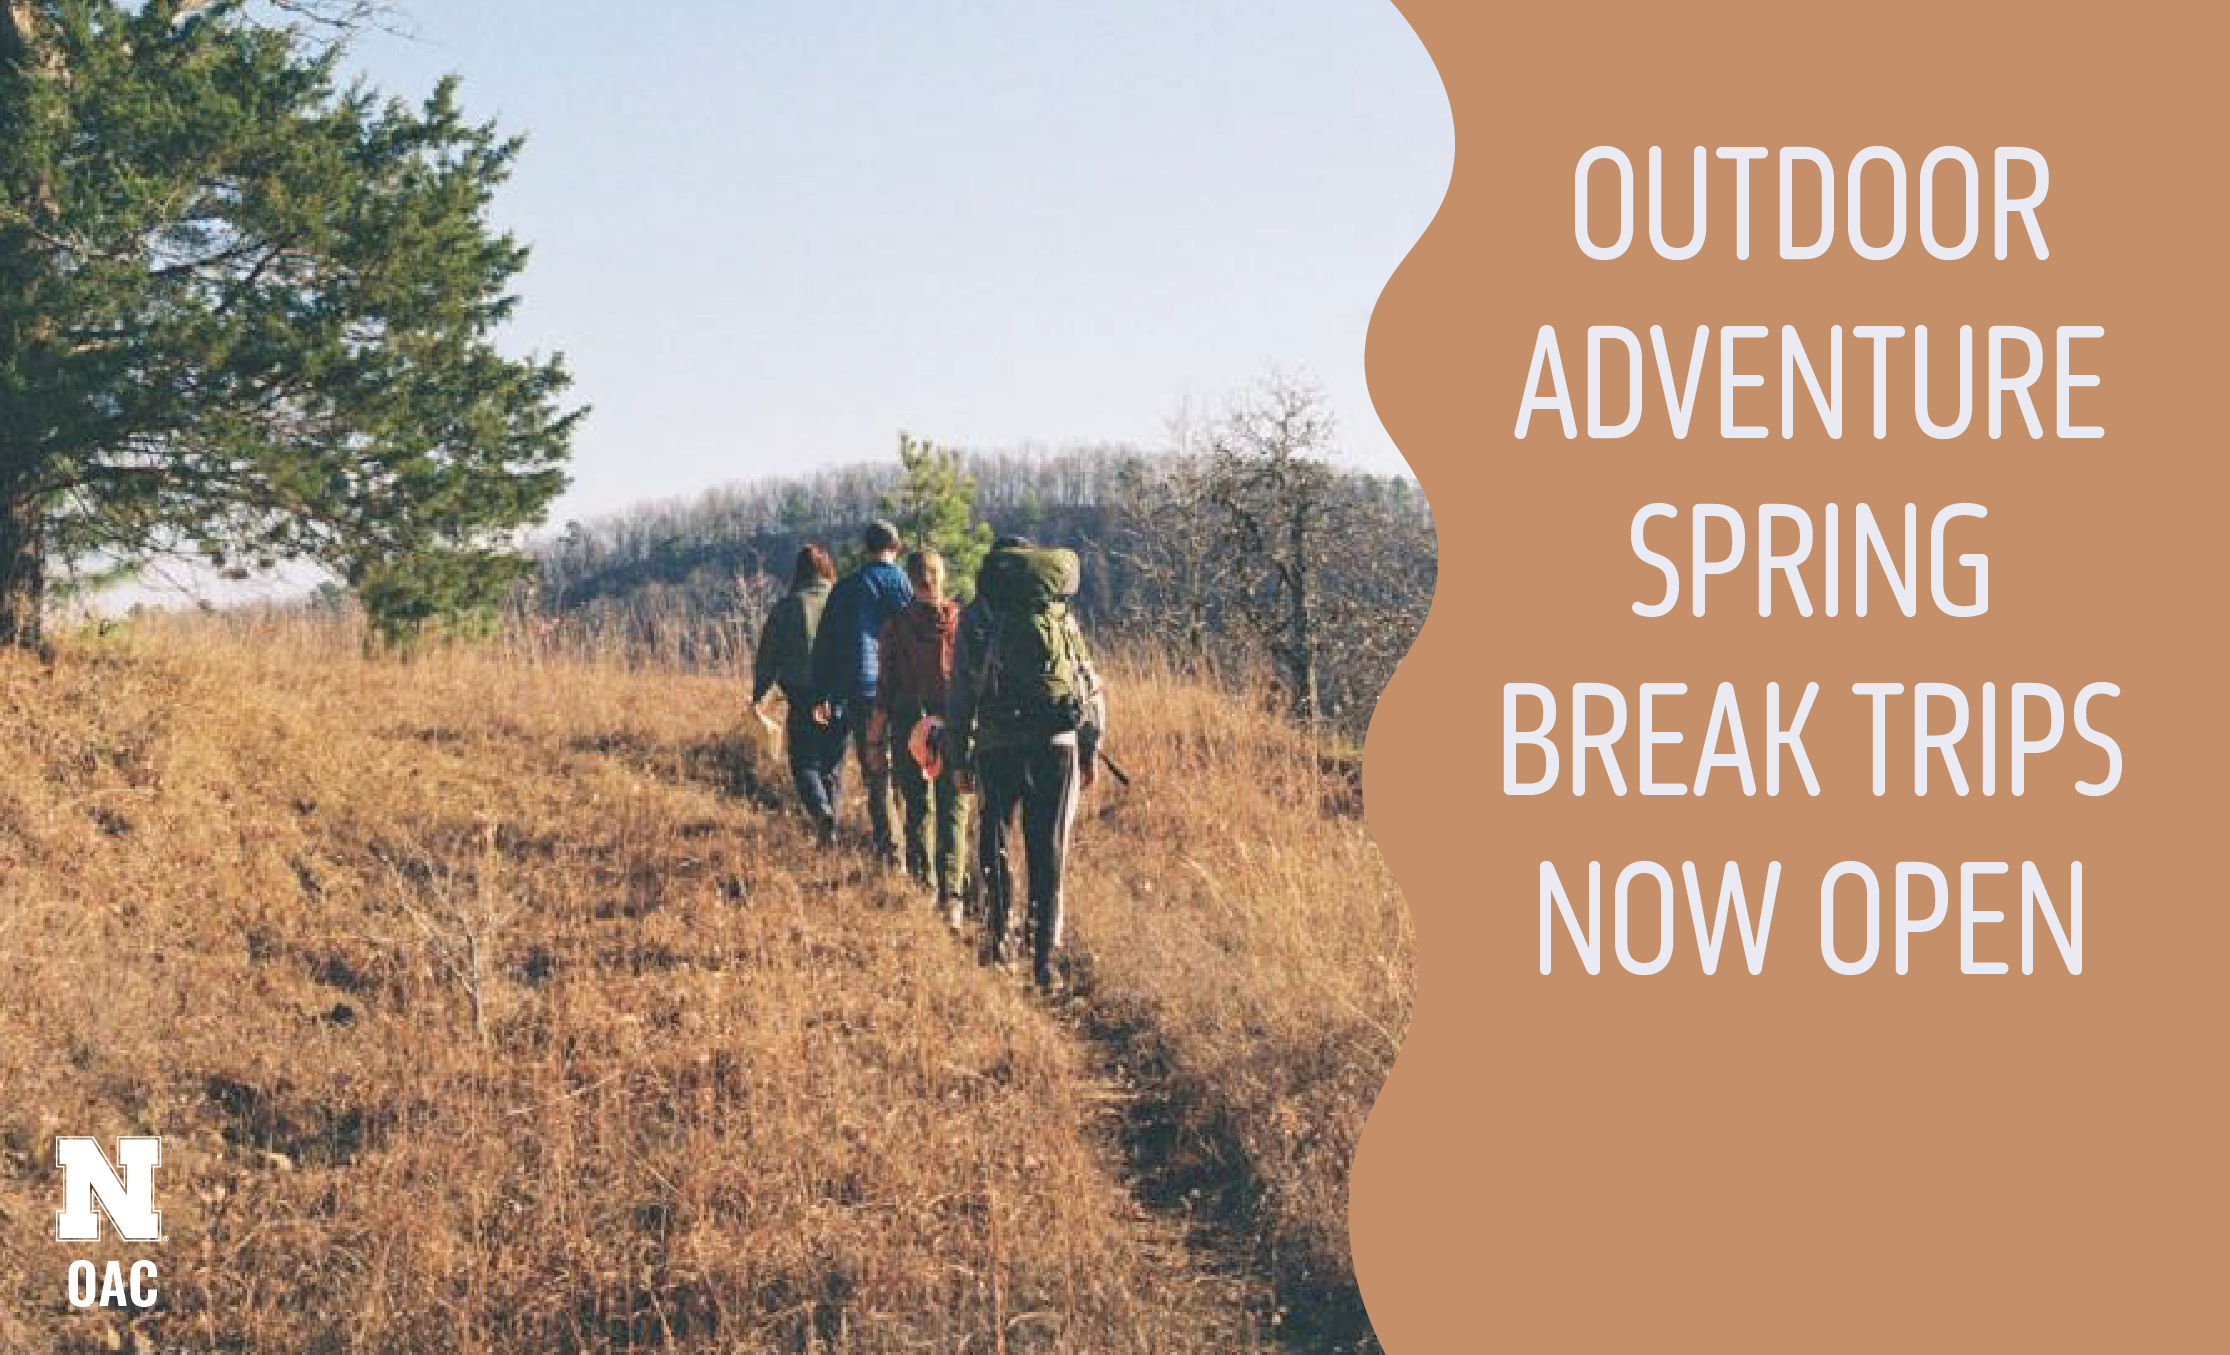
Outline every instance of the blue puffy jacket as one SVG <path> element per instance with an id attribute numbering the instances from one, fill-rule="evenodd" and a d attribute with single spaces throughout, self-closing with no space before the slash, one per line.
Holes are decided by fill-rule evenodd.
<path id="1" fill-rule="evenodd" d="M 812 669 L 817 698 L 841 704 L 873 700 L 877 693 L 879 633 L 885 621 L 911 604 L 914 591 L 902 572 L 892 562 L 870 562 L 838 582 L 828 597 L 814 641 Z"/>

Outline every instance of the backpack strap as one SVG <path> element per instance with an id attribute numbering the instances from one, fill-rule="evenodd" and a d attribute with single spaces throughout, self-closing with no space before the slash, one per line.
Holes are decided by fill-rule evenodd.
<path id="1" fill-rule="evenodd" d="M 956 646 L 964 643 L 973 672 L 954 673 L 954 687 L 959 690 L 964 682 L 969 698 L 964 720 L 947 724 L 947 752 L 955 765 L 972 765 L 977 735 L 983 722 L 986 701 L 993 689 L 993 669 L 996 665 L 998 620 L 996 610 L 986 607 L 988 625 L 981 626 L 975 635 L 956 634 Z"/>
<path id="2" fill-rule="evenodd" d="M 975 675 L 974 691 L 978 723 L 980 723 L 985 700 L 997 690 L 997 673 L 1000 647 L 999 642 L 1004 622 L 997 610 L 992 608 L 989 619 L 991 624 L 986 627 L 982 636 L 984 653 Z"/>

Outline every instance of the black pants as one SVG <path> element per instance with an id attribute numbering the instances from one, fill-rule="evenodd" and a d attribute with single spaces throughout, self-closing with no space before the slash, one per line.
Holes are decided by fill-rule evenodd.
<path id="1" fill-rule="evenodd" d="M 788 760 L 801 804 L 818 829 L 833 824 L 840 795 L 841 774 L 845 745 L 841 724 L 823 725 L 813 719 L 809 702 L 792 700 L 784 723 Z"/>
<path id="2" fill-rule="evenodd" d="M 1063 925 L 1063 875 L 1077 796 L 1079 764 L 1077 746 L 1072 742 L 979 752 L 976 760 L 981 799 L 980 849 L 988 909 L 989 938 L 995 954 L 1003 958 L 1011 946 L 1013 873 L 1008 846 L 1014 818 L 1019 810 L 1027 875 L 1028 912 L 1036 973 L 1040 983 L 1050 981 L 1052 957 L 1061 945 Z"/>

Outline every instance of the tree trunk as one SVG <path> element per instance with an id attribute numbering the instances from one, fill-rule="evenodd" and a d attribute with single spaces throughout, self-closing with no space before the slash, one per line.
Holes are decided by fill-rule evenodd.
<path id="1" fill-rule="evenodd" d="M 1293 560 L 1291 575 L 1289 633 L 1292 653 L 1293 698 L 1296 718 L 1313 729 L 1321 714 L 1313 590 L 1312 543 L 1309 530 L 1308 507 L 1304 504 L 1293 516 L 1290 535 Z"/>
<path id="2" fill-rule="evenodd" d="M 19 468 L 7 467 L 7 453 L 0 449 L 0 646 L 37 649 L 41 646 L 45 574 L 45 530 L 39 502 Z M 42 68 L 50 75 L 61 72 L 61 55 L 41 39 L 40 20 L 32 0 L 0 0 L 0 62 L 29 74 Z M 31 205 L 50 210 L 53 198 L 52 183 L 42 175 L 31 187 Z M 24 116 L 24 107 L 14 104 L 0 112 L 11 118 Z M 19 342 L 20 336 L 0 336 L 0 341 Z M 21 285 L 11 270 L 8 286 Z"/>
<path id="3" fill-rule="evenodd" d="M 27 493 L 0 490 L 0 645 L 34 649 L 41 645 L 45 574 L 44 523 L 35 498 Z"/>

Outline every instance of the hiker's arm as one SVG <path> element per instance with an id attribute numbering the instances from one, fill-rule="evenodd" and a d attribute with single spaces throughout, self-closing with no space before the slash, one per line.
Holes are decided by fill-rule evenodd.
<path id="1" fill-rule="evenodd" d="M 1082 787 L 1090 789 L 1096 784 L 1100 750 L 1106 738 L 1108 713 L 1105 688 L 1100 679 L 1079 625 L 1071 612 L 1066 618 L 1075 645 L 1078 672 L 1083 690 L 1078 732 L 1079 770 Z"/>
<path id="2" fill-rule="evenodd" d="M 973 666 L 979 661 L 970 640 L 970 628 L 964 623 L 955 634 L 953 670 L 948 685 L 945 707 L 944 755 L 955 767 L 965 767 L 973 747 L 976 677 Z"/>
<path id="3" fill-rule="evenodd" d="M 874 710 L 876 720 L 887 720 L 893 704 L 893 693 L 901 689 L 911 690 L 912 677 L 907 668 L 907 656 L 903 645 L 898 643 L 893 618 L 884 621 L 878 630 L 876 644 L 879 675 Z"/>
<path id="4" fill-rule="evenodd" d="M 1083 707 L 1080 720 L 1080 727 L 1089 731 L 1093 748 L 1105 742 L 1108 726 L 1108 707 L 1106 691 L 1081 630 L 1072 613 L 1067 618 L 1076 646 L 1078 665 L 1084 688 Z"/>
<path id="5" fill-rule="evenodd" d="M 780 666 L 781 624 L 784 617 L 785 600 L 777 603 L 762 626 L 754 658 L 754 679 L 752 703 L 755 707 L 763 702 L 774 684 Z"/>
<path id="6" fill-rule="evenodd" d="M 845 608 L 849 606 L 851 593 L 841 581 L 830 593 L 824 604 L 819 624 L 808 651 L 808 667 L 817 702 L 826 704 L 829 693 L 842 689 L 839 666 L 844 657 L 841 632 L 846 629 Z"/>
<path id="7" fill-rule="evenodd" d="M 875 643 L 878 674 L 877 690 L 868 711 L 864 733 L 868 744 L 870 766 L 880 761 L 885 750 L 893 692 L 905 681 L 901 647 L 894 643 L 891 621 L 887 618 L 877 629 Z"/>

